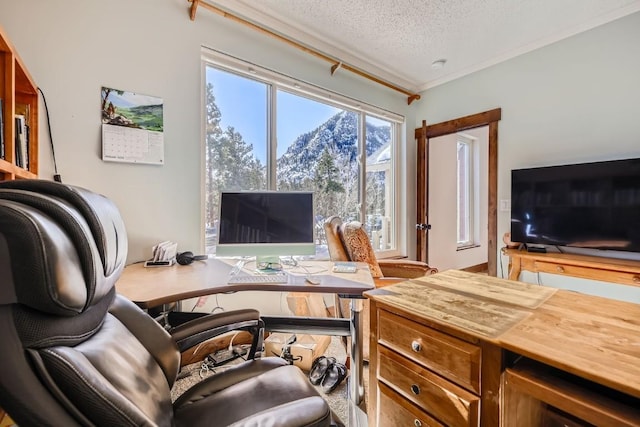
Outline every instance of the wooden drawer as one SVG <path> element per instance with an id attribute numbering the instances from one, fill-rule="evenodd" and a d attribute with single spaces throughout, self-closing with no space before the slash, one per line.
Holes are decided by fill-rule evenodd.
<path id="1" fill-rule="evenodd" d="M 563 275 L 601 281 L 618 283 L 627 285 L 640 286 L 640 274 L 637 273 L 603 269 L 572 265 L 567 265 L 560 263 L 540 261 L 534 261 L 534 271 Z"/>
<path id="2" fill-rule="evenodd" d="M 425 369 L 418 365 L 383 347 L 378 347 L 378 379 L 404 397 L 448 426 L 479 426 L 479 397 Z"/>
<path id="3" fill-rule="evenodd" d="M 379 383 L 379 387 L 378 426 L 381 427 L 391 426 L 422 427 L 444 427 L 444 425 L 424 412 L 420 409 L 382 383 Z"/>
<path id="4" fill-rule="evenodd" d="M 480 347 L 382 310 L 378 310 L 378 342 L 394 350 L 420 364 L 427 367 L 463 387 L 480 395 L 480 368 L 481 352 Z"/>

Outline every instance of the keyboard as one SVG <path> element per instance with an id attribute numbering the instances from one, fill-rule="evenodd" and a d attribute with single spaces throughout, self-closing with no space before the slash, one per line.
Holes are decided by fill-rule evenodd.
<path id="1" fill-rule="evenodd" d="M 260 283 L 269 284 L 284 284 L 288 283 L 288 276 L 285 274 L 259 274 L 255 275 L 233 275 L 229 277 L 227 283 L 230 284 L 262 284 Z"/>

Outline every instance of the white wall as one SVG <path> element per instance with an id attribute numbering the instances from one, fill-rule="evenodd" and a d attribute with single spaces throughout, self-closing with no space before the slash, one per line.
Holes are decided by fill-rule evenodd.
<path id="1" fill-rule="evenodd" d="M 499 107 L 502 107 L 502 119 L 499 123 L 498 199 L 510 199 L 510 171 L 515 168 L 612 159 L 640 156 L 640 12 L 626 17 L 457 80 L 426 91 L 416 110 L 416 127 L 420 126 L 423 119 L 432 124 Z M 545 278 L 542 282 L 592 292 L 593 283 L 574 279 Z M 633 289 L 632 295 L 618 291 L 614 285 L 602 284 L 599 288 L 603 294 L 616 298 L 624 298 L 640 302 L 639 288 Z M 499 211 L 498 216 L 498 242 L 509 228 L 510 213 Z M 502 268 L 506 275 L 506 259 L 502 259 Z M 526 280 L 535 282 L 532 277 L 524 275 Z"/>
<path id="2" fill-rule="evenodd" d="M 98 1 L 76 0 L 23 0 L 0 2 L 0 23 L 15 46 L 36 83 L 45 93 L 50 112 L 58 168 L 65 182 L 86 187 L 106 195 L 114 200 L 122 212 L 129 234 L 129 262 L 149 258 L 152 245 L 166 239 L 178 242 L 180 250 L 202 251 L 201 230 L 201 151 L 201 75 L 200 48 L 205 45 L 257 64 L 406 116 L 412 130 L 415 117 L 406 103 L 406 96 L 363 79 L 345 71 L 330 76 L 330 64 L 203 9 L 199 10 L 195 22 L 190 21 L 188 14 L 190 3 L 185 0 L 120 0 Z M 100 88 L 106 86 L 164 98 L 165 166 L 155 166 L 110 163 L 101 161 L 101 139 Z M 44 112 L 41 107 L 40 134 L 40 178 L 52 179 L 53 170 Z M 402 195 L 402 202 L 415 212 L 415 198 Z M 415 175 L 415 165 L 400 168 L 411 172 L 411 181 Z M 416 158 L 403 147 L 402 157 Z M 402 217 L 414 220 L 416 214 L 406 214 Z M 410 146 L 415 154 L 415 143 Z M 401 183 L 406 187 L 404 175 Z"/>

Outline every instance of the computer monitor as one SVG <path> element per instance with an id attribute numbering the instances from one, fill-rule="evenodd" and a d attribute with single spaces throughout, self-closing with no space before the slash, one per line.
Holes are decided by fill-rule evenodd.
<path id="1" fill-rule="evenodd" d="M 250 191 L 240 192 L 221 192 L 217 247 L 216 256 L 256 256 L 258 265 L 277 264 L 280 256 L 315 255 L 313 192 Z"/>

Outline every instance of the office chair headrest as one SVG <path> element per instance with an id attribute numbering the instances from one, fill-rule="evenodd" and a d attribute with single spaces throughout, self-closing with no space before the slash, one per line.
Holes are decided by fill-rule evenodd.
<path id="1" fill-rule="evenodd" d="M 48 314 L 70 316 L 83 312 L 111 292 L 125 264 L 127 248 L 126 233 L 123 222 L 115 205 L 105 197 L 81 188 L 44 180 L 24 180 L 0 182 L 0 277 L 8 278 L 8 283 L 0 285 L 0 304 L 8 304 L 16 302 Z"/>

